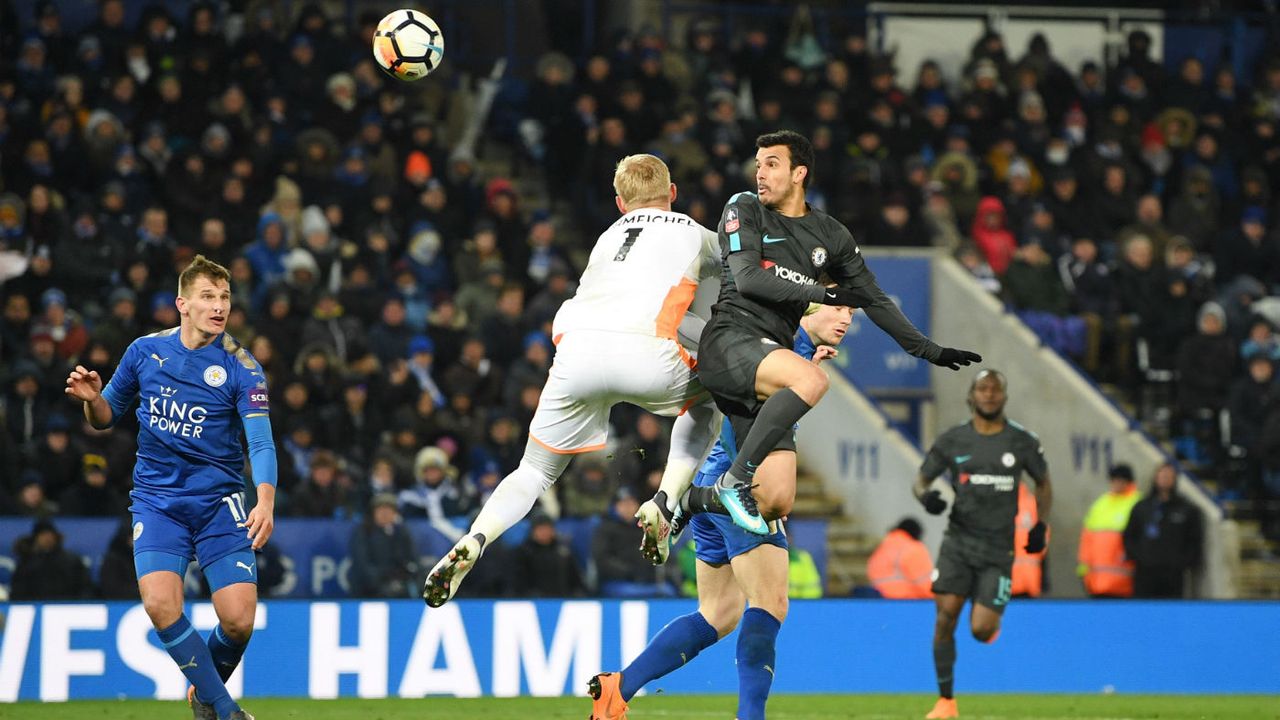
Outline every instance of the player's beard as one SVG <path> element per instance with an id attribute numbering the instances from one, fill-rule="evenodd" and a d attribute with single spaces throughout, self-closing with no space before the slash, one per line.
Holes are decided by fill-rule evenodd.
<path id="1" fill-rule="evenodd" d="M 994 422 L 1001 419 L 1003 416 L 1004 405 L 1003 403 L 990 412 L 983 411 L 980 406 L 975 403 L 973 405 L 973 412 L 987 422 Z"/>

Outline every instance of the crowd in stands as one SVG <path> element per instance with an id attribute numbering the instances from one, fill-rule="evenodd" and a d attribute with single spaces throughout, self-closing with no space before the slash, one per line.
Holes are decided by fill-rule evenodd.
<path id="1" fill-rule="evenodd" d="M 474 148 L 451 145 L 449 72 L 408 87 L 379 73 L 367 48 L 379 14 L 363 12 L 344 30 L 316 3 L 287 18 L 274 3 L 249 3 L 233 25 L 222 3 L 195 3 L 185 18 L 151 5 L 131 24 L 123 0 L 100 0 L 96 20 L 71 33 L 57 2 L 42 0 L 26 18 L 0 0 L 0 479 L 0 515 L 120 515 L 128 502 L 137 420 L 95 431 L 62 393 L 69 367 L 77 362 L 108 376 L 132 338 L 177 324 L 176 273 L 198 252 L 231 268 L 234 307 L 227 326 L 267 371 L 280 465 L 278 515 L 376 519 L 375 504 L 455 534 L 516 462 L 554 352 L 549 327 L 597 233 L 616 216 L 610 183 L 617 159 L 642 150 L 665 158 L 681 191 L 676 208 L 713 227 L 726 197 L 749 186 L 756 135 L 791 127 L 812 137 L 818 152 L 809 201 L 843 221 L 862 245 L 944 246 L 1051 342 L 1100 380 L 1136 389 L 1146 368 L 1177 370 L 1176 417 L 1193 429 L 1210 413 L 1229 412 L 1232 444 L 1256 481 L 1231 490 L 1280 493 L 1280 398 L 1271 379 L 1280 354 L 1277 308 L 1266 299 L 1280 282 L 1280 250 L 1272 189 L 1280 179 L 1280 57 L 1264 57 L 1249 76 L 1189 56 L 1168 73 L 1138 30 L 1118 64 L 1063 67 L 1042 35 L 1017 50 L 992 31 L 978 37 L 958 78 L 948 78 L 936 61 L 904 69 L 853 32 L 824 50 L 761 24 L 727 38 L 715 22 L 694 22 L 683 39 L 648 31 L 620 35 L 579 62 L 555 51 L 540 57 L 531 80 L 511 76 L 495 102 L 483 142 L 507 145 L 511 168 L 478 162 Z M 617 412 L 611 452 L 575 463 L 544 510 L 569 517 L 618 515 L 620 503 L 650 496 L 666 453 L 666 426 L 653 415 Z M 545 557 L 530 549 L 528 561 L 540 580 Z M 533 208 L 523 188 L 531 177 L 541 189 Z M 395 578 L 366 578 L 370 592 Z"/>

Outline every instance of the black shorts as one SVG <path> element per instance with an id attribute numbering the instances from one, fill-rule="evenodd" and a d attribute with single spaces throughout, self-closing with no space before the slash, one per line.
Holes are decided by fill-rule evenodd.
<path id="1" fill-rule="evenodd" d="M 976 603 L 1002 614 L 1011 597 L 1012 587 L 1011 573 L 1013 562 L 1012 556 L 1007 561 L 995 559 L 991 550 L 979 547 L 971 540 L 948 535 L 943 541 L 939 552 L 932 589 L 935 594 L 952 594 L 970 598 Z"/>
<path id="2" fill-rule="evenodd" d="M 756 396 L 755 379 L 758 366 L 769 353 L 780 348 L 791 349 L 791 344 L 782 345 L 777 340 L 734 322 L 728 314 L 736 311 L 716 312 L 702 333 L 699 345 L 697 369 L 700 381 L 711 394 L 720 410 L 727 416 L 754 417 L 762 403 Z M 742 439 L 746 434 L 739 434 L 737 438 Z"/>

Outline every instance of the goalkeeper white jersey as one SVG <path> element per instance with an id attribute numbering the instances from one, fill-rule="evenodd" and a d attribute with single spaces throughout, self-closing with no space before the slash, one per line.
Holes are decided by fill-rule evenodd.
<path id="1" fill-rule="evenodd" d="M 699 283 L 720 273 L 721 257 L 716 233 L 703 227 L 685 214 L 655 209 L 638 209 L 624 215 L 599 237 L 592 251 L 575 296 L 562 304 L 553 324 L 553 334 L 557 341 L 564 332 L 586 329 L 633 333 L 674 339 L 679 325 L 692 302 Z"/>

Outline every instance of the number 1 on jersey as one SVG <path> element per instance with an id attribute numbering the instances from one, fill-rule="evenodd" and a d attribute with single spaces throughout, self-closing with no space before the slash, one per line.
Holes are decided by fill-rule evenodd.
<path id="1" fill-rule="evenodd" d="M 644 228 L 628 228 L 626 231 L 626 238 L 613 259 L 616 262 L 625 261 L 627 255 Z"/>
<path id="2" fill-rule="evenodd" d="M 236 493 L 223 497 L 222 500 L 227 506 L 237 527 L 244 527 L 247 517 L 244 507 L 243 493 Z"/>

